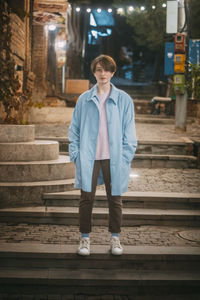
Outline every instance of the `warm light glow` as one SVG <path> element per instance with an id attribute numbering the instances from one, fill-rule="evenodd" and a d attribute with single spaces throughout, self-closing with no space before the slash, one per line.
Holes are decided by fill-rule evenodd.
<path id="1" fill-rule="evenodd" d="M 142 5 L 140 9 L 142 10 L 140 11 L 142 11 L 146 10 L 145 9 L 144 5 L 143 7 Z"/>
<path id="2" fill-rule="evenodd" d="M 154 5 L 153 4 L 152 9 L 155 9 L 157 7 Z"/>
<path id="3" fill-rule="evenodd" d="M 80 11 L 80 7 L 76 7 L 76 11 L 79 12 Z"/>
<path id="4" fill-rule="evenodd" d="M 102 10 L 100 9 L 102 8 L 98 8 L 97 11 L 99 13 L 101 13 Z"/>
<path id="5" fill-rule="evenodd" d="M 111 13 L 112 13 L 112 9 L 110 8 L 108 8 L 108 12 Z"/>
<path id="6" fill-rule="evenodd" d="M 87 8 L 87 12 L 90 13 L 91 11 L 91 9 L 89 8 Z"/>
<path id="7" fill-rule="evenodd" d="M 162 6 L 164 8 L 167 6 L 166 3 L 163 3 Z"/>
<path id="8" fill-rule="evenodd" d="M 117 14 L 118 13 L 120 14 L 124 12 L 123 9 L 124 8 L 118 8 L 117 10 Z"/>
<path id="9" fill-rule="evenodd" d="M 57 43 L 57 47 L 60 48 L 64 48 L 66 44 L 66 42 L 65 41 L 61 41 Z"/>
<path id="10" fill-rule="evenodd" d="M 131 13 L 132 12 L 134 11 L 134 7 L 133 6 L 129 6 L 128 9 Z"/>
<path id="11" fill-rule="evenodd" d="M 48 26 L 48 28 L 50 31 L 54 31 L 56 29 L 56 25 L 52 24 Z"/>
<path id="12" fill-rule="evenodd" d="M 139 177 L 139 175 L 135 173 L 134 175 L 134 173 L 130 173 L 129 177 L 131 178 L 135 178 Z"/>

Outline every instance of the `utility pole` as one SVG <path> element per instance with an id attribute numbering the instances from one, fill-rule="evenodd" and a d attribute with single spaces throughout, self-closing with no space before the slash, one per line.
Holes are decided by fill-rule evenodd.
<path id="1" fill-rule="evenodd" d="M 175 114 L 175 131 L 178 132 L 182 132 L 186 131 L 187 117 L 187 91 L 185 90 L 183 94 L 177 93 L 176 95 Z M 185 1 L 187 0 L 179 0 L 178 5 L 178 31 L 179 33 L 183 30 L 182 34 L 183 33 L 185 34 L 186 48 L 188 47 L 187 38 L 187 27 L 186 23 L 185 6 Z"/>

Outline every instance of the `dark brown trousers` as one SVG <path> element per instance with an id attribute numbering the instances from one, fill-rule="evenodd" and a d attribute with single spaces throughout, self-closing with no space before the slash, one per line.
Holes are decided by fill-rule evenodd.
<path id="1" fill-rule="evenodd" d="M 104 160 L 95 160 L 93 171 L 92 180 L 92 192 L 86 192 L 81 189 L 81 194 L 79 206 L 79 211 L 80 233 L 91 233 L 91 228 L 92 212 L 94 199 L 96 190 L 97 182 L 100 170 L 102 168 L 103 177 L 105 184 L 109 210 L 109 231 L 113 233 L 118 233 L 121 231 L 122 215 L 122 199 L 121 195 L 117 196 L 111 196 L 111 186 L 110 163 L 110 159 Z"/>

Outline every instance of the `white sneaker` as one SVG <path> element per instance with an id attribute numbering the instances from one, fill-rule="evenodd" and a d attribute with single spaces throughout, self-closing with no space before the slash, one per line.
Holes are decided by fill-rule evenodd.
<path id="1" fill-rule="evenodd" d="M 82 238 L 81 237 L 80 244 L 78 250 L 78 254 L 83 256 L 87 256 L 90 255 L 90 238 L 86 237 Z"/>
<path id="2" fill-rule="evenodd" d="M 111 236 L 110 245 L 111 246 L 110 249 L 112 254 L 115 255 L 122 255 L 123 251 L 123 249 L 120 243 L 120 241 L 118 237 L 113 236 L 112 238 Z"/>

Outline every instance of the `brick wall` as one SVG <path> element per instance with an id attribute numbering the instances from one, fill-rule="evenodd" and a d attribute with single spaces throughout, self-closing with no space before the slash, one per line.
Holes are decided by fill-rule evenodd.
<path id="1" fill-rule="evenodd" d="M 24 67 L 25 55 L 25 46 L 24 48 L 25 40 L 25 25 L 23 21 L 15 14 L 11 14 L 11 29 L 12 33 L 11 44 L 11 49 L 13 53 L 13 57 L 17 65 Z M 17 71 L 21 85 L 22 87 L 23 81 L 23 71 Z"/>

